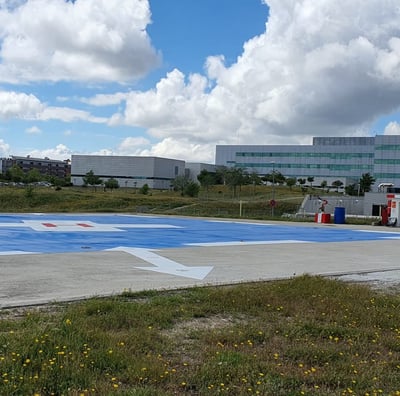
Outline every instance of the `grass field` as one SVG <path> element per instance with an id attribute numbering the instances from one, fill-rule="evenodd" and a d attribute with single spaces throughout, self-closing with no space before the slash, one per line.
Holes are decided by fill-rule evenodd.
<path id="1" fill-rule="evenodd" d="M 0 311 L 0 395 L 165 395 L 342 395 L 400 395 L 400 297 L 395 294 L 384 294 L 368 288 L 315 277 L 302 276 L 291 280 L 221 287 L 208 287 L 170 292 L 125 293 L 121 296 L 104 299 L 93 299 L 64 306 L 51 306 L 20 311 Z"/>
<path id="2" fill-rule="evenodd" d="M 113 191 L 104 191 L 98 187 L 96 191 L 92 188 L 63 188 L 58 191 L 52 188 L 0 187 L 0 212 L 137 212 L 205 216 L 240 217 L 240 205 L 242 205 L 242 216 L 250 218 L 271 218 L 271 209 L 269 202 L 272 196 L 271 186 L 243 186 L 240 193 L 234 197 L 227 186 L 216 186 L 210 188 L 208 192 L 202 191 L 197 198 L 183 197 L 177 192 L 171 191 L 152 191 L 147 195 L 140 194 L 138 190 L 121 188 Z M 304 197 L 302 193 L 297 189 L 290 190 L 285 187 L 276 187 L 274 193 L 278 204 L 275 209 L 275 214 L 278 218 L 284 213 L 296 213 Z"/>

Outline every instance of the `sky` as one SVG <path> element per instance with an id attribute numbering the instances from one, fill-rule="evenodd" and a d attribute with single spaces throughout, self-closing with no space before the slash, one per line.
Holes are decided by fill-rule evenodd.
<path id="1" fill-rule="evenodd" d="M 400 7 L 397 0 L 82 0 L 0 0 L 0 158 L 12 155 L 66 160 L 74 154 L 159 156 L 194 162 L 214 163 L 216 144 L 312 144 L 312 136 L 365 136 L 400 134 Z"/>

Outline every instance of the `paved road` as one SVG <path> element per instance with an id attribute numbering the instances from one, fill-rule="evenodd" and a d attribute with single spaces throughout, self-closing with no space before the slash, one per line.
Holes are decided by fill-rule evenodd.
<path id="1" fill-rule="evenodd" d="M 305 273 L 338 276 L 348 279 L 400 283 L 400 228 L 390 228 L 366 226 L 362 227 L 331 224 L 231 221 L 153 216 L 91 215 L 62 215 L 33 214 L 29 215 L 0 215 L 0 308 L 79 299 L 94 296 L 118 294 L 125 290 L 137 291 L 155 289 L 163 289 L 287 278 Z"/>

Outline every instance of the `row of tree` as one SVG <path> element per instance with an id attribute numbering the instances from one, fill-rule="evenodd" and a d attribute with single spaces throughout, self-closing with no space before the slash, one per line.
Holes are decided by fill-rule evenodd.
<path id="1" fill-rule="evenodd" d="M 265 176 L 259 176 L 256 172 L 250 173 L 241 168 L 234 168 L 220 167 L 214 173 L 203 169 L 197 177 L 200 185 L 186 176 L 177 176 L 172 182 L 172 186 L 175 191 L 179 191 L 183 197 L 185 195 L 194 197 L 198 195 L 201 186 L 208 193 L 210 186 L 217 185 L 226 185 L 230 186 L 234 197 L 237 196 L 237 192 L 245 185 L 251 185 L 256 186 L 265 183 L 269 183 L 279 185 L 286 185 L 290 188 L 296 185 L 303 187 L 308 182 L 311 187 L 315 177 L 300 178 L 286 177 L 280 172 L 275 170 Z M 351 195 L 364 195 L 365 192 L 369 192 L 375 180 L 368 172 L 362 176 L 357 184 L 351 184 L 345 187 L 346 194 Z M 83 178 L 85 185 L 95 186 L 102 185 L 106 188 L 111 190 L 119 187 L 118 181 L 112 177 L 105 182 L 93 173 L 93 171 L 89 171 Z M 343 182 L 339 180 L 334 181 L 330 187 L 325 179 L 319 186 L 323 189 L 335 188 L 337 192 L 343 186 Z"/>
<path id="2" fill-rule="evenodd" d="M 206 170 L 202 170 L 198 176 L 198 180 L 202 187 L 207 190 L 212 185 L 223 184 L 231 187 L 234 196 L 236 196 L 237 190 L 244 185 L 261 185 L 263 182 L 280 185 L 286 185 L 290 188 L 296 185 L 304 187 L 307 182 L 313 188 L 314 177 L 310 176 L 306 178 L 285 177 L 281 172 L 274 170 L 270 173 L 260 177 L 256 172 L 250 173 L 241 168 L 233 168 L 221 167 L 215 172 L 210 172 Z M 345 187 L 346 194 L 351 195 L 364 195 L 365 192 L 369 192 L 376 180 L 368 173 L 363 174 L 358 183 L 352 184 Z M 343 186 L 343 182 L 339 180 L 334 181 L 330 187 L 325 179 L 319 186 L 324 189 L 333 188 L 337 191 Z"/>
<path id="3" fill-rule="evenodd" d="M 290 188 L 296 185 L 304 187 L 307 182 L 313 188 L 314 177 L 310 176 L 306 178 L 285 177 L 281 172 L 274 170 L 270 173 L 260 177 L 256 172 L 249 173 L 241 168 L 237 168 L 219 167 L 214 173 L 203 169 L 197 178 L 199 183 L 208 193 L 209 187 L 213 185 L 227 185 L 231 187 L 233 196 L 237 196 L 237 191 L 244 185 L 251 185 L 256 186 L 265 183 L 280 185 L 286 185 Z M 0 174 L 2 180 L 18 183 L 32 184 L 38 182 L 45 181 L 57 186 L 61 186 L 70 185 L 70 179 L 61 179 L 54 176 L 44 176 L 36 169 L 32 169 L 25 174 L 19 166 L 15 165 L 2 174 Z M 199 192 L 200 188 L 199 184 L 185 176 L 178 176 L 172 182 L 172 187 L 182 195 L 197 196 Z M 368 173 L 363 174 L 358 183 L 351 184 L 345 187 L 346 194 L 351 195 L 364 195 L 365 192 L 369 192 L 376 180 Z M 82 178 L 86 186 L 100 186 L 112 190 L 120 187 L 118 181 L 114 178 L 110 178 L 104 181 L 91 170 Z M 337 192 L 343 185 L 342 180 L 335 180 L 330 187 L 326 181 L 321 182 L 320 187 L 324 189 L 335 188 Z M 149 188 L 147 185 L 141 192 L 146 194 Z"/>
<path id="4" fill-rule="evenodd" d="M 96 186 L 103 186 L 103 188 L 107 188 L 111 190 L 119 188 L 119 184 L 117 180 L 114 178 L 109 178 L 108 180 L 104 181 L 97 175 L 94 174 L 93 170 L 88 171 L 83 178 L 84 185 L 87 186 L 93 186 L 96 191 Z"/>
<path id="5" fill-rule="evenodd" d="M 19 165 L 14 165 L 3 173 L 0 173 L 0 180 L 6 182 L 28 184 L 32 184 L 42 182 L 46 182 L 51 184 L 55 186 L 66 186 L 71 185 L 70 178 L 62 178 L 52 175 L 44 175 L 38 171 L 40 170 L 34 168 L 25 173 Z"/>
<path id="6" fill-rule="evenodd" d="M 105 181 L 104 181 L 91 170 L 87 172 L 83 178 L 84 185 L 87 186 L 93 186 L 96 191 L 97 186 L 101 186 L 104 188 L 102 189 L 107 189 L 111 190 L 111 191 L 120 187 L 117 179 L 113 178 L 110 178 Z M 148 184 L 144 184 L 144 185 L 140 187 L 139 192 L 140 193 L 145 195 L 149 193 L 150 188 L 149 188 Z"/>

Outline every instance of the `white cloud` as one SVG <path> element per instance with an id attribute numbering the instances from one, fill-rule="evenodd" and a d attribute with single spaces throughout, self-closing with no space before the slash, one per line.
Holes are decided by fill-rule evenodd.
<path id="1" fill-rule="evenodd" d="M 43 110 L 38 116 L 39 119 L 43 121 L 52 120 L 58 120 L 66 122 L 76 121 L 81 120 L 90 122 L 95 123 L 106 123 L 107 119 L 103 117 L 98 117 L 92 116 L 89 112 L 81 110 L 64 107 L 48 107 L 43 109 Z"/>
<path id="2" fill-rule="evenodd" d="M 12 2 L 1 0 L 0 5 L 0 80 L 14 83 L 18 82 L 43 80 L 52 81 L 66 80 L 85 81 L 131 81 L 142 77 L 159 63 L 159 57 L 152 46 L 145 29 L 150 22 L 151 17 L 148 0 L 77 0 L 73 1 L 57 0 L 32 0 Z"/>
<path id="3" fill-rule="evenodd" d="M 26 129 L 26 133 L 33 135 L 37 135 L 42 133 L 41 129 L 36 126 L 32 126 L 32 127 Z"/>
<path id="4" fill-rule="evenodd" d="M 178 70 L 171 71 L 151 90 L 144 92 L 130 92 L 127 98 L 125 111 L 114 114 L 110 121 L 110 125 L 123 124 L 145 127 L 150 135 L 161 140 L 150 152 L 196 156 L 196 147 L 213 147 L 217 144 L 310 144 L 312 136 L 347 136 L 367 134 L 370 126 L 381 115 L 400 110 L 400 8 L 397 0 L 337 0 L 264 0 L 271 7 L 265 33 L 251 39 L 244 44 L 243 51 L 237 62 L 229 67 L 225 66 L 223 55 L 206 59 L 206 76 L 196 75 L 186 76 Z"/>
<path id="5" fill-rule="evenodd" d="M 117 93 L 113 94 L 99 94 L 91 98 L 81 98 L 81 102 L 89 104 L 95 106 L 102 106 L 115 105 L 119 104 L 123 101 L 126 100 L 129 95 L 128 93 Z"/>
<path id="6" fill-rule="evenodd" d="M 147 139 L 143 137 L 127 137 L 119 144 L 116 150 L 119 156 L 120 155 L 140 155 L 140 153 L 143 149 L 145 147 L 149 147 L 151 142 Z"/>
<path id="7" fill-rule="evenodd" d="M 358 136 L 367 134 L 371 125 L 380 117 L 400 110 L 400 8 L 397 0 L 268 0 L 262 0 L 271 7 L 265 33 L 248 40 L 243 47 L 243 52 L 234 64 L 227 66 L 223 54 L 205 59 L 205 74 L 186 75 L 174 68 L 151 90 L 119 92 L 84 98 L 71 98 L 91 106 L 120 106 L 120 110 L 107 119 L 93 116 L 89 111 L 64 107 L 54 107 L 41 102 L 35 95 L 0 91 L 0 119 L 59 120 L 66 122 L 81 121 L 133 126 L 146 129 L 150 139 L 127 138 L 113 149 L 99 150 L 103 154 L 144 155 L 165 156 L 212 163 L 216 144 L 311 144 L 311 136 Z M 149 0 L 78 0 L 74 2 L 61 0 L 0 0 L 0 80 L 12 82 L 49 80 L 104 81 L 131 81 L 141 77 L 156 64 L 158 59 L 145 30 L 150 20 Z M 390 123 L 385 130 L 385 134 L 400 133 L 398 123 Z M 59 102 L 72 99 L 59 96 Z M 154 138 L 159 142 L 152 146 Z"/>
<path id="8" fill-rule="evenodd" d="M 103 149 L 93 152 L 87 153 L 91 155 L 110 155 L 133 156 L 152 156 L 174 158 L 181 160 L 213 163 L 215 155 L 215 146 L 211 144 L 193 144 L 189 141 L 176 140 L 171 138 L 167 138 L 153 145 L 151 144 L 150 140 L 143 137 L 127 137 L 114 149 Z"/>
<path id="9" fill-rule="evenodd" d="M 10 145 L 6 143 L 3 139 L 0 139 L 0 156 L 4 157 L 8 157 L 10 154 Z"/>
<path id="10" fill-rule="evenodd" d="M 400 124 L 397 122 L 391 122 L 385 127 L 384 134 L 385 135 L 400 135 Z"/>
<path id="11" fill-rule="evenodd" d="M 65 107 L 48 107 L 44 104 L 35 96 L 31 94 L 20 93 L 12 91 L 0 91 L 0 119 L 41 120 L 39 121 L 57 120 L 65 122 L 79 121 L 85 121 L 93 123 L 107 123 L 109 120 L 105 117 L 97 117 L 92 115 L 87 111 Z M 39 129 L 27 129 L 27 133 L 38 133 Z"/>
<path id="12" fill-rule="evenodd" d="M 48 158 L 62 160 L 66 160 L 71 158 L 72 152 L 68 147 L 63 144 L 58 144 L 55 148 L 51 148 L 42 150 L 34 150 L 22 155 L 29 155 L 32 157 L 39 158 L 43 158 L 47 157 Z"/>
<path id="13" fill-rule="evenodd" d="M 33 95 L 29 95 L 24 93 L 19 93 L 11 91 L 0 91 L 0 119 L 9 119 L 13 118 L 28 119 L 35 119 L 39 113 L 43 110 L 43 104 L 41 104 L 40 100 Z"/>
<path id="14" fill-rule="evenodd" d="M 190 162 L 199 162 L 214 163 L 215 157 L 215 145 L 211 144 L 202 144 L 194 143 L 189 140 L 183 139 L 166 138 L 154 145 L 149 149 L 145 149 L 138 152 L 136 155 L 149 156 L 153 156 L 173 158 Z"/>
<path id="15" fill-rule="evenodd" d="M 89 153 L 87 154 L 91 155 L 101 155 L 108 156 L 115 155 L 113 151 L 109 149 L 102 149 L 97 151 Z"/>

